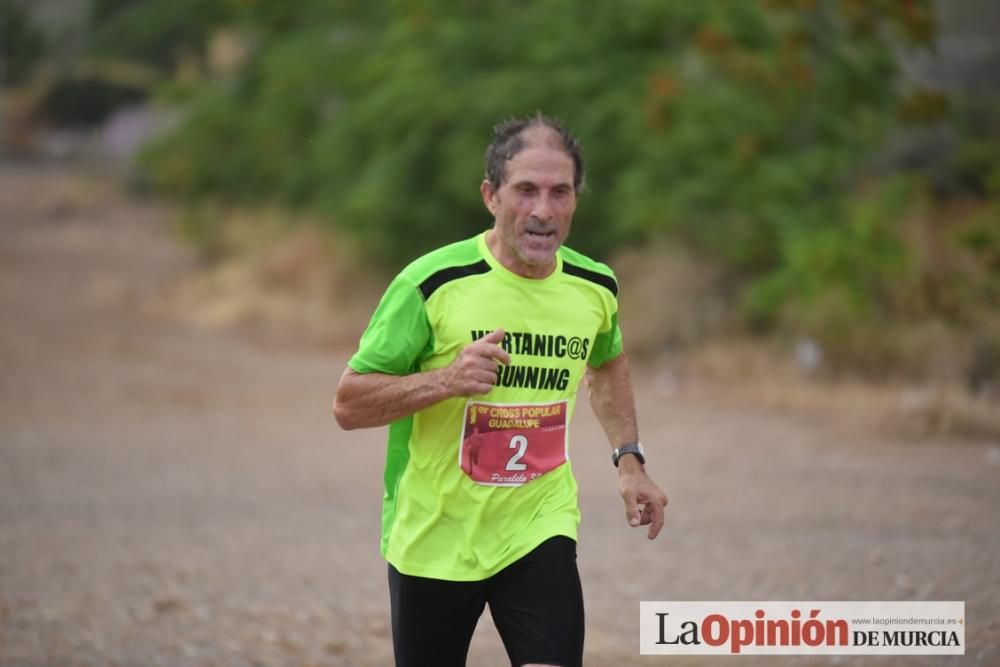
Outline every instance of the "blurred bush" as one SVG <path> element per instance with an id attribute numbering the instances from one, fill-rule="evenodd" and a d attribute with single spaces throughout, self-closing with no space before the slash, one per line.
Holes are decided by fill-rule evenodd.
<path id="1" fill-rule="evenodd" d="M 129 0 L 91 0 L 91 30 L 89 50 L 93 55 L 131 61 L 170 71 L 183 63 L 184 59 L 204 51 L 208 38 L 215 27 L 234 18 L 236 4 L 230 0 L 153 0 L 141 2 Z"/>
<path id="2" fill-rule="evenodd" d="M 977 326 L 996 302 L 996 271 L 964 268 L 944 277 L 932 264 L 940 254 L 958 268 L 994 261 L 996 238 L 976 222 L 1000 188 L 999 125 L 978 97 L 955 95 L 904 77 L 900 71 L 908 53 L 934 48 L 938 25 L 926 0 L 770 0 L 756 3 L 560 0 L 531 3 L 325 0 L 213 0 L 189 11 L 182 0 L 135 3 L 105 0 L 109 49 L 121 25 L 139 24 L 160 34 L 141 36 L 161 57 L 177 45 L 207 38 L 212 27 L 235 27 L 253 49 L 236 73 L 166 90 L 187 109 L 186 122 L 144 154 L 149 179 L 162 190 L 193 198 L 222 196 L 235 201 L 276 200 L 313 211 L 359 237 L 372 258 L 395 266 L 437 245 L 472 234 L 490 224 L 478 196 L 483 151 L 497 120 L 540 110 L 563 119 L 582 138 L 589 167 L 589 186 L 578 211 L 571 245 L 599 256 L 653 237 L 664 237 L 723 267 L 727 289 L 752 328 L 789 327 L 850 350 L 844 331 L 869 331 L 915 319 L 940 321 L 948 332 Z M 930 255 L 907 233 L 916 218 L 939 245 Z M 946 297 L 935 296 L 941 282 L 959 281 Z M 845 360 L 864 367 L 865 354 L 845 353 Z M 162 26 L 187 26 L 182 39 Z M 946 203 L 960 199 L 969 203 L 960 211 Z M 127 52 L 151 59 L 136 46 Z"/>
<path id="3" fill-rule="evenodd" d="M 581 205 L 574 244 L 600 255 L 629 240 L 664 231 L 723 256 L 737 268 L 766 273 L 782 262 L 782 234 L 836 225 L 861 162 L 896 119 L 899 100 L 887 29 L 907 39 L 926 39 L 928 15 L 902 13 L 912 2 L 668 3 L 634 0 L 626 7 L 593 1 L 552 0 L 538 3 L 477 3 L 389 2 L 362 13 L 357 2 L 310 1 L 298 3 L 247 2 L 242 17 L 259 50 L 238 79 L 208 85 L 192 100 L 189 120 L 175 136 L 150 153 L 149 165 L 158 184 L 180 193 L 222 192 L 237 198 L 281 197 L 292 203 L 313 205 L 368 237 L 376 254 L 396 262 L 485 225 L 477 190 L 482 151 L 496 120 L 541 109 L 565 119 L 584 141 L 591 170 L 592 196 Z"/>
<path id="4" fill-rule="evenodd" d="M 6 86 L 20 84 L 28 77 L 32 69 L 46 53 L 47 41 L 44 31 L 37 24 L 30 13 L 27 0 L 0 0 L 0 85 Z"/>

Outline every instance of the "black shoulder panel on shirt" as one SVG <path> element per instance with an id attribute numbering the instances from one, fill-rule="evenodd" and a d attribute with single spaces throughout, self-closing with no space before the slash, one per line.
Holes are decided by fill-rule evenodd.
<path id="1" fill-rule="evenodd" d="M 613 277 L 568 263 L 564 259 L 563 264 L 563 272 L 589 281 L 604 287 L 617 297 L 618 291 L 618 285 L 616 281 Z"/>
<path id="2" fill-rule="evenodd" d="M 424 280 L 419 286 L 421 292 L 425 301 L 439 288 L 450 281 L 470 276 L 487 273 L 491 270 L 489 265 L 484 259 L 478 262 L 467 265 L 450 267 L 437 271 Z"/>

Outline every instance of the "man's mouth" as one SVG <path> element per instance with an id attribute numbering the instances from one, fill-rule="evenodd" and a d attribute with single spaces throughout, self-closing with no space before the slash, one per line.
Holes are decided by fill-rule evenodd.
<path id="1" fill-rule="evenodd" d="M 527 234 L 532 237 L 539 238 L 547 238 L 555 235 L 555 231 L 541 231 L 527 230 Z"/>

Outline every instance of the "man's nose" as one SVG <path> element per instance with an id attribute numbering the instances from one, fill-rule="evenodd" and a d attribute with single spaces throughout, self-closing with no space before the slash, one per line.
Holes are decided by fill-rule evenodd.
<path id="1" fill-rule="evenodd" d="M 532 212 L 532 216 L 543 222 L 549 222 L 553 216 L 553 203 L 550 196 L 543 191 L 536 199 Z"/>

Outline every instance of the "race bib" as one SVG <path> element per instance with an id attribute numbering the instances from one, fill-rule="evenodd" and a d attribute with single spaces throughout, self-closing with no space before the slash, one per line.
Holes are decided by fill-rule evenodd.
<path id="1" fill-rule="evenodd" d="M 525 404 L 517 405 L 484 403 L 469 401 L 466 408 L 460 455 L 460 466 L 471 479 L 480 484 L 499 486 L 520 486 L 554 469 L 566 461 L 566 433 L 568 401 L 543 404 Z"/>

